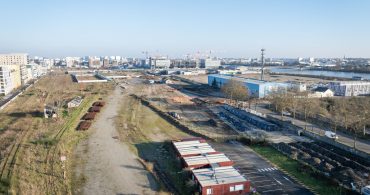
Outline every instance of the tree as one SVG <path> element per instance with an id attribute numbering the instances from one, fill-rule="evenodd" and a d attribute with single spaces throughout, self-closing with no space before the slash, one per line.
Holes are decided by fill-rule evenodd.
<path id="1" fill-rule="evenodd" d="M 286 110 L 288 108 L 290 99 L 287 93 L 273 93 L 271 97 L 272 97 L 272 103 L 275 107 L 275 111 L 279 112 L 281 114 L 281 118 L 283 121 L 283 117 L 284 113 Z"/>
<path id="2" fill-rule="evenodd" d="M 241 82 L 234 79 L 231 79 L 225 84 L 221 87 L 221 91 L 225 94 L 225 96 L 231 100 L 242 101 L 243 101 L 247 100 L 249 96 L 249 92 L 247 87 Z"/>
<path id="3" fill-rule="evenodd" d="M 328 108 L 331 118 L 332 123 L 333 125 L 333 129 L 336 134 L 338 123 L 340 122 L 340 118 L 339 113 L 335 104 L 335 102 L 333 105 L 329 105 L 329 108 Z"/>
<path id="4" fill-rule="evenodd" d="M 318 101 L 319 100 L 310 98 L 307 96 L 303 98 L 302 98 L 300 102 L 300 106 L 302 107 L 304 115 L 304 119 L 306 124 L 305 125 L 305 129 L 307 129 L 307 122 L 309 117 L 314 115 L 317 114 L 317 110 L 319 107 Z"/>

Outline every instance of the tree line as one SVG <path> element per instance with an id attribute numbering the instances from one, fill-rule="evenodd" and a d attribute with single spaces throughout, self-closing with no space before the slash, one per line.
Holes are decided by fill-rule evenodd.
<path id="1" fill-rule="evenodd" d="M 330 127 L 335 133 L 339 127 L 340 128 L 354 134 L 361 134 L 366 135 L 366 128 L 370 126 L 370 97 L 345 97 L 323 98 L 308 98 L 308 92 L 283 91 L 285 92 L 275 92 L 268 95 L 265 99 L 269 101 L 272 109 L 276 112 L 280 113 L 283 119 L 284 114 L 288 114 L 295 119 L 300 119 L 307 122 L 309 121 L 316 122 L 320 119 L 330 125 Z M 228 82 L 221 86 L 221 90 L 226 97 L 232 102 L 229 103 L 235 103 L 237 106 L 239 102 L 248 102 L 250 108 L 251 102 L 258 103 L 258 99 L 254 98 L 250 93 L 250 89 L 241 82 L 235 79 L 230 79 Z"/>

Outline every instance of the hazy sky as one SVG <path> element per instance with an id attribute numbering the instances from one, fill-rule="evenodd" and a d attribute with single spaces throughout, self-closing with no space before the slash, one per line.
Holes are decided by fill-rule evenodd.
<path id="1" fill-rule="evenodd" d="M 345 55 L 349 57 L 370 57 L 370 1 L 366 0 L 236 0 L 101 0 L 1 0 L 0 5 L 0 53 L 17 52 L 26 52 L 32 55 L 55 57 L 70 56 L 100 55 L 143 56 L 142 51 L 149 51 L 152 55 L 159 54 L 174 57 L 182 57 L 188 54 L 212 50 L 214 55 L 222 57 L 258 57 L 261 47 L 266 48 L 267 57 L 341 57 Z"/>

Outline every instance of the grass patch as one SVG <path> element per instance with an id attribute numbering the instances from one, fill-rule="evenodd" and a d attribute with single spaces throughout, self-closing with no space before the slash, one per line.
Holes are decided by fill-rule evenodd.
<path id="1" fill-rule="evenodd" d="M 286 171 L 292 175 L 300 181 L 307 186 L 311 188 L 319 194 L 326 195 L 337 194 L 341 194 L 341 188 L 338 186 L 334 186 L 327 181 L 326 180 L 317 178 L 311 175 L 310 171 L 302 171 L 302 167 L 298 161 L 289 158 L 275 149 L 269 146 L 262 146 L 254 145 L 250 146 L 253 150 L 262 156 L 266 158 L 276 165 L 280 168 Z"/>
<path id="2" fill-rule="evenodd" d="M 40 139 L 31 141 L 32 144 L 40 145 L 44 145 L 46 147 L 54 145 L 56 142 L 54 139 L 50 138 L 42 138 Z"/>

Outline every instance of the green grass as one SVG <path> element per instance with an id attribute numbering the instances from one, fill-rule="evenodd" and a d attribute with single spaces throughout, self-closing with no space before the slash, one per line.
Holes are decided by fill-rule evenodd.
<path id="1" fill-rule="evenodd" d="M 334 186 L 324 179 L 320 179 L 313 176 L 307 171 L 301 171 L 299 162 L 295 160 L 289 158 L 280 152 L 273 148 L 269 146 L 258 146 L 254 145 L 256 146 L 251 146 L 252 149 L 259 154 L 269 160 L 280 168 L 292 175 L 305 185 L 313 189 L 317 193 L 322 195 L 341 194 L 340 187 Z"/>

